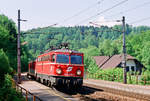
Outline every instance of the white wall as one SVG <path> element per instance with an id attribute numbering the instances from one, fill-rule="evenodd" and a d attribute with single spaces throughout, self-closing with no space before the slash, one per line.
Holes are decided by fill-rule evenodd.
<path id="1" fill-rule="evenodd" d="M 136 70 L 136 65 L 134 60 L 127 60 L 126 65 L 127 66 L 129 67 L 129 71 L 131 71 L 131 67 L 134 66 L 134 70 Z"/>

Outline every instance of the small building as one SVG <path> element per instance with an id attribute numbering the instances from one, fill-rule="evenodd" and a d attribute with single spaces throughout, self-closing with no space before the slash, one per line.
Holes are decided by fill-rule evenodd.
<path id="1" fill-rule="evenodd" d="M 94 58 L 96 62 L 96 64 L 97 64 L 99 68 L 104 69 L 108 69 L 112 68 L 121 67 L 122 69 L 122 56 L 124 55 L 118 54 L 120 55 L 106 56 L 94 56 Z M 127 72 L 130 71 L 139 71 L 141 73 L 142 72 L 142 68 L 144 67 L 138 60 L 133 57 L 129 55 L 127 55 L 126 60 L 127 58 L 126 64 L 126 68 Z"/>

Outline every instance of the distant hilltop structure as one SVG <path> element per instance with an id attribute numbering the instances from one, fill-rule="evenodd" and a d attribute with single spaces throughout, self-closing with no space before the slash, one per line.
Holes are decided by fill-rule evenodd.
<path id="1" fill-rule="evenodd" d="M 90 25 L 93 26 L 98 27 L 105 26 L 112 27 L 116 25 L 121 25 L 123 23 L 121 22 L 114 21 L 108 20 L 107 21 L 104 17 L 100 17 L 97 21 L 94 22 L 90 22 Z"/>

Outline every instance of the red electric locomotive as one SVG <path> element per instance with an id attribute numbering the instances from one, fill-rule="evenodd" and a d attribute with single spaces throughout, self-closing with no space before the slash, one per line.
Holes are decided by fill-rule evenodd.
<path id="1" fill-rule="evenodd" d="M 74 86 L 81 87 L 83 83 L 84 67 L 83 58 L 84 54 L 80 52 L 67 49 L 60 49 L 56 50 L 53 50 L 49 52 L 43 54 L 37 57 L 36 61 L 32 62 L 29 63 L 29 67 L 28 76 L 30 76 L 36 78 L 36 80 L 41 81 L 41 82 L 46 84 L 50 86 L 60 85 L 64 85 L 68 87 L 68 86 L 70 87 Z"/>

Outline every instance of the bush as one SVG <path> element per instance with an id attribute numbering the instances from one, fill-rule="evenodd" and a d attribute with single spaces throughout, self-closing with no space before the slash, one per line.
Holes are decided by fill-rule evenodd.
<path id="1" fill-rule="evenodd" d="M 121 68 L 117 68 L 113 69 L 101 70 L 99 69 L 98 71 L 97 69 L 92 71 L 95 71 L 93 72 L 88 72 L 88 77 L 94 79 L 98 79 L 110 81 L 123 82 L 123 69 Z M 137 75 L 140 73 L 138 72 L 132 72 L 134 71 L 127 72 L 127 83 L 130 84 L 139 84 L 146 85 L 150 84 L 150 71 L 148 70 L 144 71 L 143 71 L 141 75 Z"/>
<path id="2" fill-rule="evenodd" d="M 104 79 L 102 80 L 115 81 L 122 81 L 123 76 L 123 72 L 122 68 L 114 68 L 114 69 L 101 70 L 100 69 L 99 74 L 105 77 L 101 79 Z"/>
<path id="3" fill-rule="evenodd" d="M 93 68 L 93 72 L 90 71 L 89 73 L 88 71 L 89 75 L 90 78 L 99 79 L 111 81 L 115 81 L 122 82 L 123 78 L 123 69 L 121 68 L 110 69 L 104 70 L 99 69 L 98 67 L 98 70 L 97 67 Z"/>
<path id="4" fill-rule="evenodd" d="M 9 75 L 12 71 L 12 69 L 9 64 L 8 58 L 2 49 L 0 51 L 0 101 L 22 101 L 24 100 L 21 94 L 17 92 L 16 92 L 15 88 L 12 87 L 12 77 Z"/>
<path id="5" fill-rule="evenodd" d="M 3 84 L 4 80 L 4 75 L 8 73 L 11 73 L 11 69 L 9 63 L 8 58 L 2 49 L 0 49 L 0 82 L 1 80 L 0 84 L 0 88 Z"/>
<path id="6" fill-rule="evenodd" d="M 3 75 L 11 72 L 11 69 L 9 63 L 8 58 L 5 53 L 1 48 L 0 51 L 0 74 Z"/>
<path id="7" fill-rule="evenodd" d="M 12 87 L 12 77 L 10 75 L 6 74 L 5 77 L 4 83 L 3 87 L 0 88 L 0 101 L 24 101 L 24 99 L 21 94 L 22 93 L 16 92 L 15 88 Z"/>
<path id="8" fill-rule="evenodd" d="M 147 70 L 143 72 L 141 76 L 141 82 L 139 83 L 144 84 L 150 84 L 149 80 L 150 82 L 150 71 L 148 70 Z"/>

